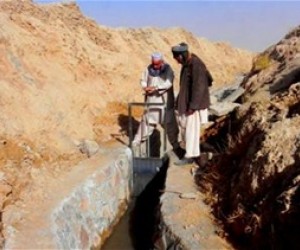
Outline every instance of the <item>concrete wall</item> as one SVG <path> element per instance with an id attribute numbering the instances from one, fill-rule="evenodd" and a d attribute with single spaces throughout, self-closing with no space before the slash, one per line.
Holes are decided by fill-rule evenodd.
<path id="1" fill-rule="evenodd" d="M 82 185 L 78 186 L 70 196 L 62 202 L 58 208 L 53 212 L 52 221 L 54 225 L 53 229 L 55 237 L 55 241 L 58 248 L 67 249 L 84 249 L 101 245 L 110 232 L 112 227 L 126 210 L 130 196 L 130 172 L 131 166 L 129 157 L 125 154 L 120 154 L 116 160 L 112 159 L 110 164 L 103 166 L 86 180 Z"/>
<path id="2" fill-rule="evenodd" d="M 167 174 L 165 187 L 165 191 L 160 198 L 161 204 L 161 222 L 160 227 L 162 230 L 162 239 L 156 244 L 163 244 L 167 250 L 167 248 L 194 250 L 229 249 L 233 249 L 224 238 L 219 237 L 217 233 L 219 229 L 217 225 L 214 223 L 214 219 L 210 212 L 210 207 L 204 203 L 205 196 L 197 188 L 194 182 L 194 178 L 191 174 L 191 169 L 193 165 L 181 167 L 174 165 L 172 159 Z"/>
<path id="3" fill-rule="evenodd" d="M 88 249 L 100 246 L 109 235 L 114 225 L 127 209 L 130 198 L 132 183 L 131 151 L 127 148 L 122 149 L 112 149 L 104 150 L 91 158 L 82 162 L 63 178 L 59 179 L 49 190 L 52 194 L 43 206 L 39 208 L 35 208 L 36 214 L 29 216 L 24 220 L 17 230 L 11 232 L 6 240 L 5 249 Z"/>

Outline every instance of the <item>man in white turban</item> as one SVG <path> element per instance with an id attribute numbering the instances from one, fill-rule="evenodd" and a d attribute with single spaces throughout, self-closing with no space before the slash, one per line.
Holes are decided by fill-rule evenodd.
<path id="1" fill-rule="evenodd" d="M 151 63 L 142 74 L 140 83 L 145 93 L 145 103 L 163 103 L 166 107 L 166 114 L 163 106 L 150 106 L 144 114 L 136 135 L 134 136 L 133 145 L 138 145 L 145 141 L 153 132 L 157 124 L 164 125 L 166 122 L 166 131 L 169 141 L 173 148 L 174 152 L 180 160 L 185 154 L 185 150 L 180 147 L 178 139 L 179 130 L 174 111 L 174 92 L 173 87 L 174 73 L 170 65 L 164 62 L 162 54 L 158 52 L 156 52 L 151 55 Z"/>

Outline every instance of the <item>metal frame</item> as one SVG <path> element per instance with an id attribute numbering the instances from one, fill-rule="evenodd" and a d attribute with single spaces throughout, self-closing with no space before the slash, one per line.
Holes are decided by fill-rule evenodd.
<path id="1" fill-rule="evenodd" d="M 132 150 L 133 133 L 132 118 L 132 107 L 135 106 L 139 106 L 146 107 L 146 111 L 150 110 L 149 109 L 149 106 L 163 106 L 164 110 L 164 118 L 163 125 L 164 123 L 163 136 L 163 150 L 165 154 L 167 146 L 166 131 L 166 104 L 164 103 L 144 103 L 136 102 L 132 102 L 128 104 L 129 123 L 129 146 Z M 147 158 L 157 158 L 155 157 L 150 157 L 149 153 L 150 151 L 150 145 L 149 138 L 147 138 L 147 146 L 146 148 Z M 147 126 L 149 125 L 147 124 L 146 124 Z"/>
<path id="2" fill-rule="evenodd" d="M 132 155 L 133 159 L 132 163 L 133 169 L 133 191 L 132 193 L 133 197 L 136 197 L 142 193 L 145 188 L 151 181 L 158 172 L 159 172 L 165 161 L 167 156 L 166 153 L 167 144 L 166 143 L 166 105 L 163 103 L 143 103 L 133 102 L 128 104 L 129 124 L 129 146 L 132 150 Z M 163 154 L 160 155 L 160 157 L 150 157 L 150 144 L 149 135 L 147 139 L 146 150 L 147 157 L 136 157 L 133 149 L 132 148 L 133 135 L 132 108 L 135 106 L 144 107 L 144 111 L 149 111 L 149 107 L 154 106 L 163 106 L 164 110 L 164 119 L 163 123 L 164 127 L 163 132 Z M 149 126 L 148 122 L 145 126 Z M 160 150 L 161 153 L 161 147 Z"/>

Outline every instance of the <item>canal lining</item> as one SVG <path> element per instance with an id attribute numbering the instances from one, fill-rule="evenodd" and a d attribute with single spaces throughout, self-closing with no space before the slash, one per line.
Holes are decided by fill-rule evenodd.
<path id="1" fill-rule="evenodd" d="M 130 211 L 127 212 L 121 222 L 116 227 L 114 231 L 111 236 L 107 240 L 107 242 L 103 245 L 103 249 L 110 250 L 109 245 L 112 245 L 110 241 L 119 237 L 113 234 L 118 233 L 118 234 L 122 233 L 126 234 L 130 237 L 131 245 L 132 249 L 140 250 L 155 249 L 155 242 L 161 238 L 161 233 L 159 228 L 160 222 L 160 197 L 164 188 L 167 172 L 169 165 L 169 159 L 170 158 L 166 157 L 159 171 L 140 194 L 140 195 L 133 199 L 132 203 L 129 207 Z M 128 231 L 126 232 L 127 228 L 124 225 L 124 221 L 129 223 Z M 123 245 L 120 241 L 120 249 L 128 249 Z M 122 225 L 123 229 L 119 230 L 118 227 L 121 227 Z M 114 241 L 114 248 L 116 245 Z"/>

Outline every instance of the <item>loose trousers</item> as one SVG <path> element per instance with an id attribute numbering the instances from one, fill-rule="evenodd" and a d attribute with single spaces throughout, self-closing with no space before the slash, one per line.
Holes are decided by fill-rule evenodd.
<path id="1" fill-rule="evenodd" d="M 179 144 L 178 140 L 179 130 L 178 125 L 177 123 L 174 109 L 167 109 L 166 111 L 166 115 L 165 119 L 166 119 L 165 123 L 166 127 L 166 131 L 168 139 L 173 149 L 180 147 Z M 137 132 L 134 139 L 134 142 L 139 144 L 140 143 L 146 140 L 153 132 L 156 125 L 159 124 L 163 127 L 164 127 L 164 123 L 163 119 L 156 123 L 148 123 L 147 125 L 147 118 L 148 117 L 144 116 L 140 124 Z"/>
<path id="2" fill-rule="evenodd" d="M 183 114 L 179 115 L 178 120 L 179 128 L 180 126 L 181 136 L 182 140 L 185 142 L 186 152 L 185 157 L 188 158 L 192 158 L 200 156 L 200 137 L 201 123 L 207 123 L 208 121 L 208 113 L 207 109 L 203 110 L 198 110 L 194 111 L 194 113 L 190 115 Z"/>

